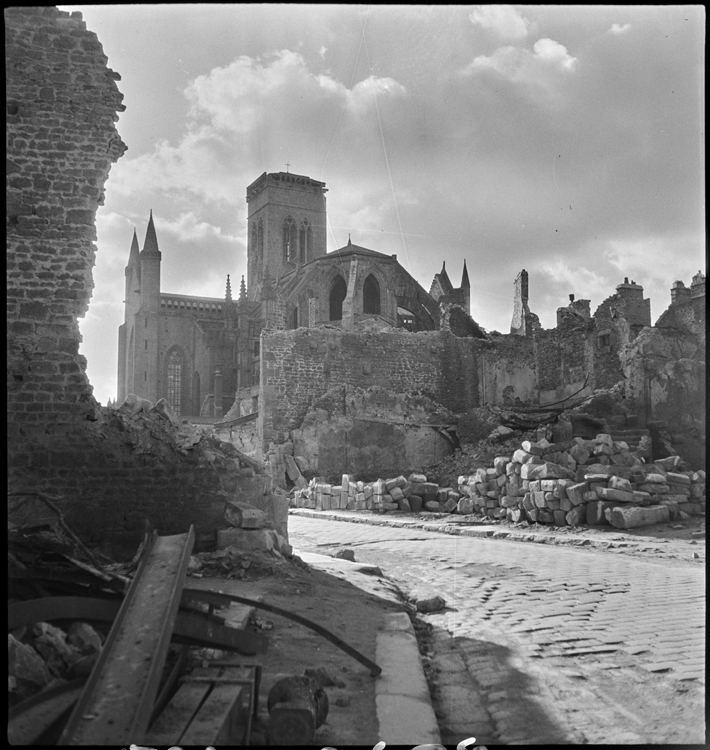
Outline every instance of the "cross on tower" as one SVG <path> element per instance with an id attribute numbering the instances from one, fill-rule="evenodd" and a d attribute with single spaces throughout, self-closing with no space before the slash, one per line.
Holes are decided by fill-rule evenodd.
<path id="1" fill-rule="evenodd" d="M 287 161 L 286 165 L 287 169 L 287 173 L 289 173 L 290 162 L 289 164 Z"/>

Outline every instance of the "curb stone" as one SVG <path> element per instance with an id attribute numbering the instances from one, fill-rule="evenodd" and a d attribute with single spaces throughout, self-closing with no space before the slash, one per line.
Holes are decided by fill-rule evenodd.
<path id="1" fill-rule="evenodd" d="M 407 612 L 386 614 L 383 626 L 377 635 L 376 660 L 383 670 L 376 682 L 376 706 L 380 738 L 389 744 L 398 745 L 429 743 L 437 745 L 441 742 L 438 724 L 420 658 L 416 637 Z"/>

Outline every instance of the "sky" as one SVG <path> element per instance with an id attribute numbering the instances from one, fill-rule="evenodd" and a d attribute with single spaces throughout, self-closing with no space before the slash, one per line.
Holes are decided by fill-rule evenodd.
<path id="1" fill-rule="evenodd" d="M 228 273 L 235 290 L 246 271 L 246 187 L 263 173 L 289 170 L 327 183 L 328 252 L 352 242 L 387 254 L 394 254 L 427 291 L 443 263 L 456 287 L 466 259 L 471 285 L 471 316 L 488 331 L 509 332 L 513 309 L 513 281 L 522 268 L 529 273 L 529 304 L 545 328 L 555 327 L 556 309 L 569 303 L 569 294 L 591 301 L 592 313 L 627 277 L 644 287 L 654 323 L 669 304 L 671 284 L 705 270 L 704 121 L 705 6 L 433 5 L 169 4 L 149 5 L 58 6 L 63 10 L 81 11 L 89 30 L 96 32 L 125 99 L 116 128 L 129 149 L 110 171 L 104 204 L 97 213 L 97 254 L 92 302 L 80 324 L 89 377 L 99 402 L 115 399 L 118 328 L 123 321 L 124 272 L 135 227 L 142 247 L 151 208 L 162 257 L 163 292 L 223 297 Z"/>

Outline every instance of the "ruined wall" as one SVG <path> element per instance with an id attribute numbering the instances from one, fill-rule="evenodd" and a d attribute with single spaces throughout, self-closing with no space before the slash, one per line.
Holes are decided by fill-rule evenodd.
<path id="1" fill-rule="evenodd" d="M 646 328 L 622 352 L 626 397 L 630 405 L 637 410 L 643 421 L 666 421 L 673 444 L 679 454 L 695 468 L 704 468 L 706 464 L 706 373 L 705 350 L 697 336 L 691 333 L 669 328 Z"/>
<path id="2" fill-rule="evenodd" d="M 313 402 L 299 428 L 291 431 L 294 455 L 304 458 L 316 474 L 337 481 L 345 473 L 355 474 L 359 479 L 368 480 L 390 473 L 419 471 L 424 466 L 441 461 L 454 450 L 453 440 L 443 430 L 456 424 L 455 415 L 425 396 L 394 392 L 380 387 L 361 389 L 343 385 L 331 389 Z"/>
<path id="3" fill-rule="evenodd" d="M 477 400 L 469 402 L 461 411 L 484 405 L 512 405 L 518 403 L 535 403 L 537 399 L 537 374 L 533 339 L 515 335 L 493 335 L 490 341 L 483 343 L 479 348 L 479 394 Z"/>
<path id="4" fill-rule="evenodd" d="M 584 393 L 591 393 L 594 383 L 593 375 L 595 363 L 593 325 L 580 321 L 563 321 L 561 325 L 554 329 L 538 331 L 535 337 L 535 358 L 538 378 L 539 398 L 540 403 L 556 403 L 581 390 L 589 373 L 590 378 Z"/>
<path id="5" fill-rule="evenodd" d="M 93 285 L 91 273 L 96 250 L 94 220 L 110 167 L 126 150 L 115 128 L 122 98 L 96 35 L 86 29 L 79 13 L 68 14 L 52 7 L 6 8 L 7 138 L 7 270 L 9 491 L 13 493 L 50 492 L 70 524 L 83 538 L 133 552 L 142 539 L 147 519 L 161 533 L 185 532 L 191 522 L 202 532 L 220 525 L 225 496 L 253 496 L 255 504 L 269 503 L 263 478 L 240 476 L 238 464 L 226 465 L 214 450 L 181 447 L 151 419 L 151 426 L 140 424 L 140 414 L 128 422 L 96 404 L 86 374 L 86 360 L 78 354 L 80 339 L 77 319 L 86 313 Z M 279 524 L 285 534 L 285 519 L 273 517 L 272 524 Z"/>
<path id="6" fill-rule="evenodd" d="M 270 441 L 285 442 L 289 430 L 299 427 L 312 400 L 339 384 L 360 387 L 378 386 L 401 393 L 425 390 L 436 402 L 443 403 L 444 382 L 442 367 L 445 334 L 438 332 L 412 334 L 405 332 L 367 333 L 349 333 L 336 328 L 322 328 L 274 332 L 261 336 L 261 379 L 260 430 L 266 447 Z M 455 363 L 448 357 L 453 370 Z"/>
<path id="7" fill-rule="evenodd" d="M 270 442 L 281 443 L 287 441 L 289 431 L 299 428 L 311 403 L 330 389 L 342 385 L 365 389 L 375 386 L 397 393 L 422 393 L 454 413 L 461 413 L 482 403 L 502 405 L 512 392 L 514 398 L 529 402 L 537 396 L 536 376 L 532 341 L 516 337 L 501 337 L 493 341 L 456 337 L 449 331 L 411 333 L 404 331 L 393 331 L 349 333 L 336 328 L 321 328 L 274 332 L 262 337 L 260 428 L 265 450 Z"/>
<path id="8" fill-rule="evenodd" d="M 91 273 L 95 255 L 95 211 L 103 201 L 103 187 L 111 165 L 126 149 L 115 129 L 116 113 L 124 109 L 115 81 L 120 77 L 106 66 L 106 58 L 95 34 L 87 31 L 79 13 L 70 15 L 52 8 L 6 8 L 7 140 L 7 244 L 8 408 L 11 468 L 15 475 L 39 465 L 63 468 L 65 454 L 78 448 L 74 429 L 93 417 L 96 407 L 85 372 L 86 360 L 78 354 L 80 339 L 77 319 L 86 313 L 93 285 Z"/>

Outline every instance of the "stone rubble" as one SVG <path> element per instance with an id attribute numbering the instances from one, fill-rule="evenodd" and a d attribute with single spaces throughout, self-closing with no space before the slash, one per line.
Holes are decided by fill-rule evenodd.
<path id="1" fill-rule="evenodd" d="M 679 456 L 672 456 L 647 463 L 650 447 L 644 444 L 632 452 L 626 443 L 614 441 L 609 434 L 601 433 L 593 439 L 578 438 L 553 444 L 544 438 L 538 441 L 526 440 L 511 455 L 495 457 L 491 468 L 480 468 L 472 475 L 458 477 L 458 488 L 442 487 L 418 473 L 365 483 L 345 473 L 339 486 L 314 478 L 305 487 L 294 488 L 291 506 L 319 510 L 351 510 L 452 513 L 485 516 L 491 519 L 568 526 L 609 524 L 622 529 L 672 521 L 705 514 L 706 472 L 686 470 Z"/>
<path id="2" fill-rule="evenodd" d="M 8 688 L 10 705 L 28 698 L 49 686 L 63 684 L 70 680 L 88 676 L 98 657 L 105 637 L 84 622 L 74 622 L 67 632 L 49 623 L 39 622 L 31 628 L 23 626 L 8 634 Z"/>

